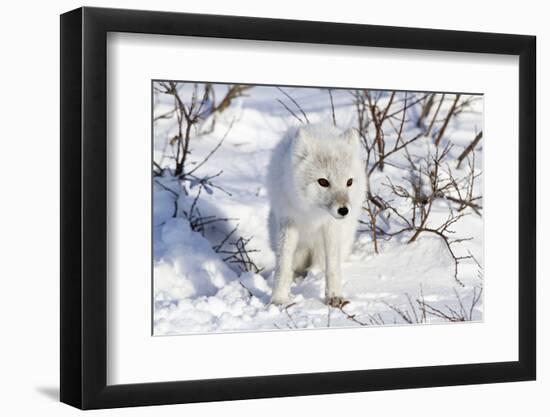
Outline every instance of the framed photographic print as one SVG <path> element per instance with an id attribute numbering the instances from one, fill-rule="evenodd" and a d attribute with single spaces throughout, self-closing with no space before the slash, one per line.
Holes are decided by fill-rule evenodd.
<path id="1" fill-rule="evenodd" d="M 536 376 L 535 257 L 536 237 L 535 153 L 535 37 L 528 36 L 227 16 L 89 8 L 82 8 L 61 15 L 61 401 L 85 409 L 531 380 Z"/>

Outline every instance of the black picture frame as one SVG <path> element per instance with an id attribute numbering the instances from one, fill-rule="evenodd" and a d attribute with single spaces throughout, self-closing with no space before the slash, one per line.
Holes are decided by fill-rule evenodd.
<path id="1" fill-rule="evenodd" d="M 88 409 L 336 393 L 533 380 L 536 376 L 536 89 L 536 38 L 532 36 L 273 19 L 95 8 L 84 7 L 61 15 L 61 306 L 60 310 L 61 328 L 61 401 L 82 409 Z M 519 361 L 506 362 L 263 376 L 107 386 L 107 284 L 107 180 L 106 41 L 108 32 L 120 32 L 311 43 L 514 55 L 519 57 L 519 271 Z"/>

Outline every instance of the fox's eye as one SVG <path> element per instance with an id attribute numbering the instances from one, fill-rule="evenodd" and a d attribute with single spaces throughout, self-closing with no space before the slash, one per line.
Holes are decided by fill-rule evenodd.
<path id="1" fill-rule="evenodd" d="M 351 179 L 348 179 L 347 183 L 347 187 L 350 187 L 352 185 L 353 181 L 353 179 L 349 178 Z"/>
<path id="2" fill-rule="evenodd" d="M 330 185 L 330 184 L 328 180 L 324 178 L 320 178 L 319 180 L 318 178 L 318 183 L 323 187 L 329 187 Z"/>

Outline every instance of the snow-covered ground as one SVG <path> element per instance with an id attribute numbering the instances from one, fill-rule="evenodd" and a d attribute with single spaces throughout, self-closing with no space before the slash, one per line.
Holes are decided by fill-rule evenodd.
<path id="1" fill-rule="evenodd" d="M 375 253 L 371 235 L 362 224 L 351 257 L 342 265 L 344 297 L 351 302 L 340 309 L 323 304 L 324 280 L 322 271 L 311 271 L 292 285 L 293 303 L 282 307 L 270 305 L 275 257 L 269 246 L 267 226 L 268 207 L 264 178 L 271 151 L 287 129 L 300 123 L 277 99 L 281 100 L 300 117 L 301 113 L 281 91 L 273 87 L 254 87 L 217 115 L 213 132 L 191 138 L 188 171 L 213 151 L 224 137 L 222 144 L 193 174 L 199 178 L 218 175 L 210 181 L 218 187 L 181 182 L 172 175 L 174 166 L 170 142 L 178 130 L 176 118 L 173 114 L 154 121 L 154 159 L 164 170 L 162 175 L 153 177 L 154 293 L 154 335 L 231 331 L 293 329 L 303 328 L 450 322 L 436 312 L 481 320 L 483 311 L 482 298 L 472 307 L 472 299 L 478 296 L 482 287 L 483 235 L 483 218 L 471 210 L 452 227 L 454 239 L 470 239 L 453 245 L 457 256 L 474 255 L 458 263 L 458 279 L 454 279 L 455 264 L 443 239 L 433 233 L 422 233 L 415 242 L 407 243 L 412 233 L 404 233 L 387 240 L 379 240 L 379 254 Z M 472 107 L 452 118 L 443 138 L 443 144 L 451 142 L 453 146 L 447 157 L 449 168 L 457 178 L 467 176 L 469 168 L 466 161 L 457 170 L 456 159 L 482 128 L 482 99 L 473 102 Z M 290 94 L 305 112 L 310 122 L 333 122 L 329 93 L 325 89 L 288 87 L 283 90 Z M 405 151 L 390 155 L 383 171 L 375 171 L 371 177 L 371 193 L 392 199 L 388 183 L 403 184 L 410 173 Z M 355 126 L 357 122 L 352 94 L 345 90 L 331 90 L 337 125 L 343 129 Z M 406 148 L 412 160 L 436 153 L 432 137 L 422 137 Z M 456 205 L 443 199 L 435 200 L 430 222 L 435 227 L 444 222 Z M 258 272 L 252 267 L 243 272 L 242 264 L 232 262 L 229 252 L 235 252 L 239 238 L 246 239 L 246 249 Z M 173 108 L 173 97 L 160 93 L 154 93 L 154 116 L 166 114 Z M 408 112 L 402 135 L 406 140 L 419 132 L 414 122 L 419 116 L 414 105 Z M 401 225 L 398 217 L 381 216 L 382 227 L 387 231 L 397 230 Z M 482 172 L 481 141 L 476 148 L 475 173 Z M 398 124 L 395 130 L 385 132 L 386 146 L 394 146 Z M 405 213 L 411 203 L 393 198 L 393 206 Z M 196 221 L 206 223 L 202 231 L 193 231 L 188 220 L 189 216 Z M 438 122 L 444 117 L 452 102 L 449 98 L 442 105 Z M 482 176 L 475 180 L 474 195 L 482 195 Z M 404 93 L 400 93 L 392 110 L 398 111 L 403 104 Z M 216 85 L 216 96 L 221 97 L 228 86 Z M 419 307 L 423 301 L 428 306 L 426 315 Z M 389 97 L 382 95 L 381 104 Z"/>

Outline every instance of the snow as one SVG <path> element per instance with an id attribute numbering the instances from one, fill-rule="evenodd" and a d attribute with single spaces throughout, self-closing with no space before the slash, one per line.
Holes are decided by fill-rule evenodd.
<path id="1" fill-rule="evenodd" d="M 472 311 L 471 320 L 476 321 L 483 319 L 483 298 L 471 309 L 472 300 L 482 287 L 483 231 L 483 218 L 470 210 L 453 226 L 454 238 L 472 238 L 454 246 L 458 256 L 474 255 L 476 259 L 465 259 L 459 263 L 457 280 L 454 276 L 454 263 L 444 241 L 436 234 L 422 233 L 416 242 L 407 243 L 410 234 L 399 235 L 387 241 L 379 240 L 379 254 L 375 253 L 370 232 L 359 232 L 351 257 L 342 266 L 344 297 L 350 302 L 341 309 L 328 307 L 323 303 L 324 283 L 322 271 L 311 271 L 292 285 L 293 302 L 288 306 L 269 305 L 276 257 L 269 247 L 267 224 L 269 208 L 264 183 L 264 178 L 271 151 L 288 128 L 300 122 L 276 100 L 281 100 L 293 109 L 292 104 L 281 91 L 273 87 L 255 87 L 217 116 L 214 131 L 192 138 L 189 159 L 191 168 L 209 154 L 225 136 L 222 144 L 194 174 L 200 178 L 219 174 L 213 181 L 219 188 L 186 183 L 184 188 L 171 174 L 174 168 L 169 142 L 177 130 L 175 117 L 159 119 L 154 124 L 154 160 L 165 169 L 163 175 L 153 177 L 153 322 L 154 335 L 167 335 L 230 331 L 281 330 L 333 327 L 432 323 L 450 323 L 437 315 L 428 314 L 423 318 L 417 299 L 442 312 Z M 464 112 L 451 121 L 443 139 L 454 144 L 448 156 L 449 161 L 454 161 L 482 128 L 481 102 L 476 102 L 472 111 Z M 333 119 L 327 89 L 285 88 L 306 112 L 311 123 Z M 391 156 L 383 172 L 373 172 L 370 191 L 384 195 L 388 193 L 388 180 L 400 185 L 409 173 L 403 151 Z M 344 129 L 356 123 L 352 97 L 346 90 L 332 90 L 337 124 Z M 251 258 L 260 271 L 243 271 L 238 263 L 231 263 L 225 252 L 230 251 L 239 237 L 250 239 L 246 247 Z M 423 137 L 407 147 L 413 159 L 437 152 L 432 139 Z M 451 202 L 436 201 L 430 221 L 436 226 L 447 218 Z M 155 93 L 154 115 L 164 114 L 172 108 L 172 97 Z M 200 231 L 193 231 L 187 219 L 190 212 L 212 220 Z M 392 231 L 399 227 L 399 219 L 394 216 L 385 219 L 384 227 Z M 414 123 L 405 123 L 404 136 L 409 139 L 419 131 Z M 481 141 L 476 151 L 475 172 L 482 172 Z M 468 165 L 465 160 L 460 169 L 451 168 L 457 178 L 468 174 Z M 475 183 L 475 195 L 482 194 L 482 180 L 480 176 Z M 407 210 L 407 201 L 394 201 L 396 208 Z M 226 86 L 216 85 L 216 97 L 223 96 Z M 441 107 L 441 115 L 445 115 L 452 100 Z M 386 141 L 395 140 L 395 133 L 387 132 Z M 228 240 L 223 241 L 234 228 Z"/>

